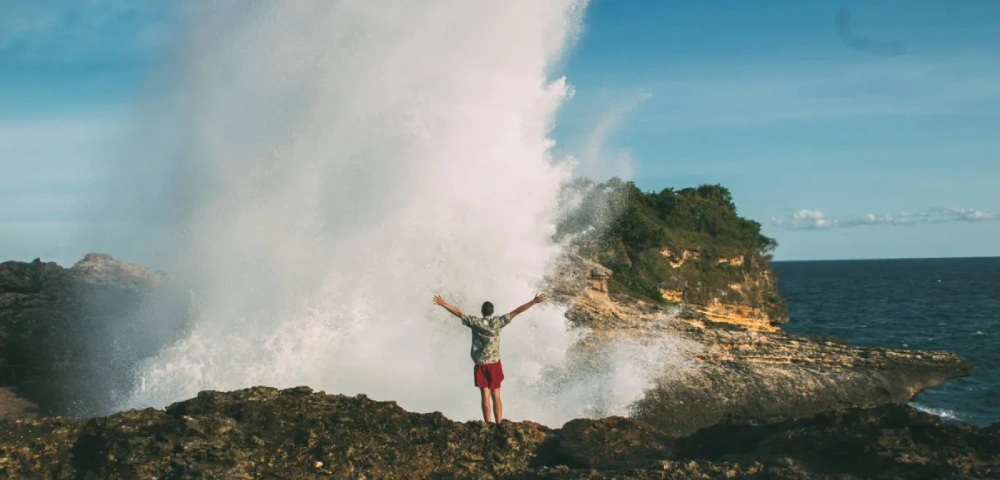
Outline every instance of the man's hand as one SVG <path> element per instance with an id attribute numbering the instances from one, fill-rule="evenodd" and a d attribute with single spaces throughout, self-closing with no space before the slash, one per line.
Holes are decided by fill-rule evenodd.
<path id="1" fill-rule="evenodd" d="M 459 318 L 464 318 L 464 313 L 456 307 L 450 305 L 439 295 L 435 295 L 433 298 L 433 303 L 442 307 L 449 311 L 451 313 Z"/>
<path id="2" fill-rule="evenodd" d="M 513 311 L 508 314 L 511 319 L 522 313 L 527 310 L 532 306 L 539 303 L 543 302 L 548 298 L 543 294 L 538 292 L 532 300 L 522 305 Z"/>

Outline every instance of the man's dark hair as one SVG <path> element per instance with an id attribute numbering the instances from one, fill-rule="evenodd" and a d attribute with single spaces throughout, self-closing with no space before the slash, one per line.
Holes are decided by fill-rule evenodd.
<path id="1" fill-rule="evenodd" d="M 488 301 L 487 301 L 483 303 L 482 308 L 482 313 L 484 317 L 488 317 L 492 315 L 494 312 L 494 307 L 492 303 Z"/>

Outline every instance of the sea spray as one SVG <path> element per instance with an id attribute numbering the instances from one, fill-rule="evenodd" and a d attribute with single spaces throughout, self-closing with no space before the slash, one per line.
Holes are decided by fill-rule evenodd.
<path id="1" fill-rule="evenodd" d="M 332 393 L 365 394 L 417 411 L 440 411 L 457 420 L 480 418 L 478 393 L 473 386 L 469 331 L 454 317 L 430 303 L 434 293 L 474 315 L 485 299 L 505 313 L 531 298 L 563 247 L 553 241 L 560 210 L 560 186 L 570 181 L 573 163 L 550 158 L 548 134 L 560 105 L 572 92 L 565 80 L 548 77 L 579 31 L 585 0 L 470 1 L 466 0 L 245 2 L 232 0 L 190 6 L 188 27 L 170 74 L 169 108 L 156 112 L 156 125 L 172 125 L 177 144 L 160 158 L 169 165 L 164 203 L 170 270 L 198 293 L 198 307 L 189 334 L 137 369 L 137 390 L 120 406 L 163 406 L 206 389 L 226 390 L 262 384 L 279 387 L 306 385 Z M 587 332 L 569 329 L 561 306 L 549 302 L 526 312 L 504 330 L 501 347 L 507 378 L 503 386 L 507 417 L 557 425 L 573 417 L 624 413 L 666 359 L 652 350 L 610 343 L 600 351 L 604 361 L 580 363 L 567 352 Z"/>

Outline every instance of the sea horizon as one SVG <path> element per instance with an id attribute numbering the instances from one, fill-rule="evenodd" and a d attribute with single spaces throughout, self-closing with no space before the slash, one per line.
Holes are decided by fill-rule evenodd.
<path id="1" fill-rule="evenodd" d="M 924 257 L 875 257 L 853 258 L 823 259 L 808 259 L 772 260 L 768 263 L 774 264 L 779 263 L 832 262 L 850 262 L 873 261 L 896 261 L 919 260 L 971 260 L 994 259 L 1000 259 L 1000 255 L 993 255 L 989 256 L 946 256 Z"/>

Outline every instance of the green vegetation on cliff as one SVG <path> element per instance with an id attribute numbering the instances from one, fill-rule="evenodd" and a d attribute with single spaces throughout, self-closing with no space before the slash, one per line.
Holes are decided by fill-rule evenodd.
<path id="1" fill-rule="evenodd" d="M 558 227 L 557 238 L 570 239 L 581 248 L 581 253 L 614 271 L 609 287 L 611 291 L 654 302 L 669 302 L 663 296 L 662 291 L 678 292 L 684 302 L 705 306 L 716 300 L 722 303 L 760 309 L 777 322 L 785 319 L 785 306 L 777 291 L 768 263 L 777 245 L 775 240 L 762 234 L 760 223 L 739 216 L 729 190 L 720 185 L 705 185 L 677 190 L 669 187 L 658 192 L 642 192 L 633 183 L 614 178 L 601 185 L 582 178 L 567 186 L 563 193 L 566 200 L 580 202 L 579 206 L 566 215 Z"/>

